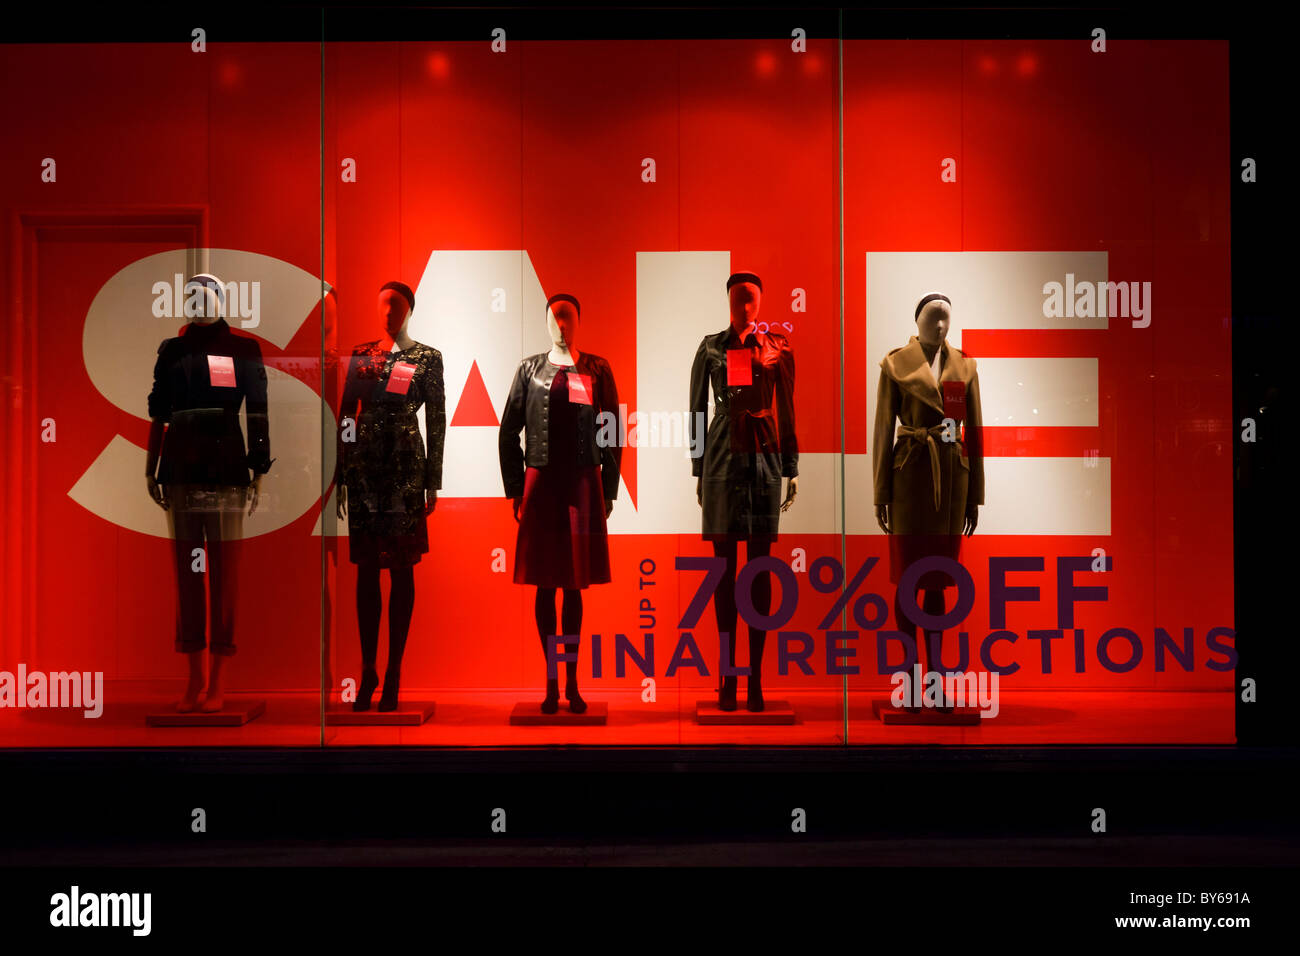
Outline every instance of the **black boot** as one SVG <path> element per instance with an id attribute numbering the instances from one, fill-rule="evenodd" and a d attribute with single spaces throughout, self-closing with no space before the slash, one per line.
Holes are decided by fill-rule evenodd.
<path id="1" fill-rule="evenodd" d="M 763 712 L 765 705 L 761 689 L 761 669 L 766 633 L 751 626 L 749 630 L 749 668 L 750 672 L 747 682 L 747 709 L 752 712 Z M 770 608 L 770 583 L 764 593 L 755 593 L 755 603 L 759 613 L 767 614 Z"/>
<path id="2" fill-rule="evenodd" d="M 569 704 L 570 711 L 575 714 L 584 713 L 587 709 L 587 705 L 578 692 L 577 677 L 578 662 L 576 658 L 579 648 L 578 643 L 570 643 L 565 646 L 566 653 L 573 655 L 575 659 L 570 661 L 566 661 L 566 680 L 565 697 Z M 571 619 L 565 622 L 567 634 L 572 627 L 572 633 L 576 633 L 580 625 L 580 620 L 575 622 L 572 618 L 574 614 L 571 593 L 566 590 L 564 600 L 564 616 Z M 576 601 L 580 607 L 580 594 Z"/>
<path id="3" fill-rule="evenodd" d="M 723 683 L 718 699 L 718 708 L 723 711 L 735 711 L 737 707 L 737 678 L 733 676 L 724 676 Z"/>
<path id="4" fill-rule="evenodd" d="M 547 688 L 546 697 L 540 706 L 543 714 L 557 714 L 559 698 L 558 678 L 547 680 Z"/>
<path id="5" fill-rule="evenodd" d="M 587 709 L 587 704 L 579 694 L 576 681 L 566 681 L 565 697 L 568 702 L 570 711 L 576 714 L 584 713 Z"/>
<path id="6" fill-rule="evenodd" d="M 353 712 L 368 711 L 371 706 L 371 701 L 374 691 L 378 688 L 379 680 L 377 671 L 373 669 L 364 669 L 356 698 L 352 705 Z"/>
<path id="7" fill-rule="evenodd" d="M 398 709 L 398 703 L 400 676 L 392 672 L 386 672 L 383 690 L 377 710 L 381 712 L 391 712 Z"/>

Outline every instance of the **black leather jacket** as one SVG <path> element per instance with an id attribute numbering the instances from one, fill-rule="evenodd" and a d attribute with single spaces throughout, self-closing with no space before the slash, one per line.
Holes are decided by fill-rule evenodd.
<path id="1" fill-rule="evenodd" d="M 522 497 L 525 483 L 525 466 L 542 467 L 548 464 L 548 410 L 551 387 L 557 368 L 548 361 L 548 353 L 540 353 L 523 359 L 517 369 L 502 417 L 499 432 L 499 456 L 505 496 L 511 498 Z M 605 500 L 616 500 L 622 449 L 617 440 L 619 405 L 615 382 L 609 363 L 602 357 L 581 351 L 575 367 L 578 373 L 591 376 L 592 405 L 578 405 L 580 465 L 600 465 Z M 602 446 L 597 442 L 598 416 L 603 410 L 614 414 L 614 441 Z M 521 430 L 525 432 L 525 449 L 521 451 L 519 437 Z"/>
<path id="2" fill-rule="evenodd" d="M 151 446 L 145 467 L 162 483 L 206 483 L 243 486 L 250 484 L 249 472 L 258 477 L 270 470 L 267 376 L 257 339 L 232 331 L 223 317 L 208 325 L 191 321 L 177 337 L 165 339 L 159 347 L 148 405 L 151 419 L 168 424 L 159 455 Z M 233 384 L 213 385 L 210 356 L 225 359 L 233 373 Z M 239 416 L 241 404 L 246 405 L 249 439 L 246 451 Z"/>

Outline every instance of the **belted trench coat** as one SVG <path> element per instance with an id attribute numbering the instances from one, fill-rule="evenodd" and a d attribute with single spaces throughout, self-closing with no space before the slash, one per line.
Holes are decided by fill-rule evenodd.
<path id="1" fill-rule="evenodd" d="M 938 383 L 917 337 L 913 335 L 906 346 L 890 351 L 881 361 L 873 432 L 874 504 L 889 504 L 891 526 L 890 579 L 897 584 L 905 567 L 921 557 L 941 554 L 956 560 L 968 507 L 984 504 L 983 448 L 981 438 L 982 414 L 976 361 L 944 341 L 944 357 Z M 944 587 L 953 585 L 950 576 L 931 573 L 921 578 L 921 587 Z M 950 416 L 958 427 L 948 428 L 946 441 L 944 420 Z"/>

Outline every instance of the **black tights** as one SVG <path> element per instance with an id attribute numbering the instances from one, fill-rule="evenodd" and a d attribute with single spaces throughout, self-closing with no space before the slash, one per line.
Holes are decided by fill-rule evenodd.
<path id="1" fill-rule="evenodd" d="M 563 589 L 563 595 L 561 616 L 562 630 L 556 632 L 556 588 L 538 587 L 535 599 L 535 617 L 544 655 L 547 649 L 547 637 L 551 635 L 578 636 L 581 630 L 582 610 L 582 598 L 580 589 Z M 578 644 L 565 643 L 563 647 L 566 653 L 574 655 L 575 659 L 565 662 L 566 684 L 576 685 Z"/>
<path id="2" fill-rule="evenodd" d="M 385 695 L 395 694 L 400 682 L 400 670 L 412 615 L 415 594 L 413 567 L 395 567 L 390 569 L 389 616 L 389 647 L 385 679 Z M 376 667 L 379 627 L 382 609 L 380 582 L 380 567 L 376 564 L 360 564 L 358 568 L 357 591 L 357 610 L 360 634 L 363 668 L 367 672 L 374 672 Z"/>
<path id="3" fill-rule="evenodd" d="M 738 613 L 735 597 L 736 589 L 738 539 L 712 541 L 715 556 L 726 558 L 724 575 L 714 594 L 714 607 L 720 641 L 724 633 L 729 635 L 728 665 L 734 667 L 737 641 L 736 629 Z M 748 625 L 750 680 L 757 684 L 761 677 L 761 663 L 767 631 Z M 772 592 L 771 573 L 765 572 L 755 576 L 752 582 L 752 599 L 755 612 L 764 615 L 770 614 Z M 746 561 L 770 554 L 770 541 L 750 539 L 747 543 Z"/>
<path id="4" fill-rule="evenodd" d="M 924 662 L 923 671 L 942 671 L 941 655 L 942 631 L 926 631 L 923 644 Z M 941 587 L 924 590 L 920 609 L 931 616 L 942 616 L 946 611 L 944 591 Z M 895 594 L 895 616 L 898 630 L 910 636 L 916 645 L 918 625 L 907 617 L 902 607 L 901 598 L 903 592 L 899 588 Z M 917 662 L 922 663 L 922 648 L 917 647 Z"/>

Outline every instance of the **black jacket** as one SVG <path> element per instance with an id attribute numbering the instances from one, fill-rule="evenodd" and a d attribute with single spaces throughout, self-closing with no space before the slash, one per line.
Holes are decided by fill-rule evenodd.
<path id="1" fill-rule="evenodd" d="M 157 478 L 160 483 L 195 483 L 248 486 L 251 477 L 266 473 L 270 469 L 267 387 L 267 376 L 257 340 L 233 332 L 222 318 L 209 325 L 190 322 L 179 337 L 165 339 L 159 347 L 147 408 L 153 420 L 168 423 L 162 446 Z M 219 357 L 215 367 L 233 369 L 234 385 L 213 384 L 211 356 Z M 247 452 L 239 418 L 240 406 L 246 402 L 249 436 Z"/>
<path id="2" fill-rule="evenodd" d="M 548 464 L 548 411 L 550 392 L 556 369 L 548 360 L 548 353 L 540 353 L 524 359 L 518 366 L 505 407 L 499 430 L 499 454 L 502 477 L 506 498 L 523 497 L 526 467 L 542 467 Z M 580 465 L 601 465 L 603 492 L 605 500 L 616 500 L 622 449 L 617 440 L 619 405 L 612 369 L 603 357 L 581 351 L 575 367 L 578 373 L 591 376 L 592 405 L 578 405 Z M 614 417 L 615 440 L 602 447 L 597 440 L 601 411 L 609 411 Z M 525 431 L 525 450 L 520 450 L 519 435 L 521 430 Z"/>

